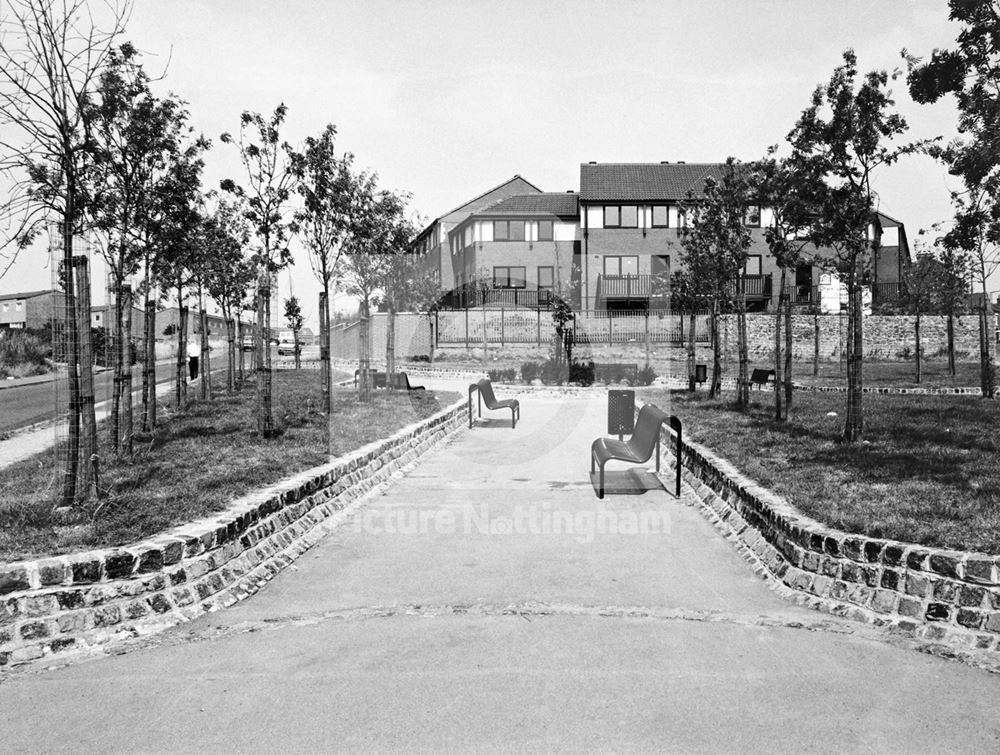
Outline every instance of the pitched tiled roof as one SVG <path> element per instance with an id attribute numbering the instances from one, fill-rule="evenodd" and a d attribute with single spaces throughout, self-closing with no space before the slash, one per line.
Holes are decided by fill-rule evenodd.
<path id="1" fill-rule="evenodd" d="M 5 294 L 0 295 L 0 300 L 13 300 L 34 298 L 42 295 L 54 293 L 50 290 L 38 290 L 40 291 L 21 292 L 17 293 Z"/>
<path id="2" fill-rule="evenodd" d="M 580 182 L 580 201 L 676 201 L 686 199 L 690 190 L 697 197 L 703 192 L 705 179 L 709 175 L 721 179 L 722 163 L 585 163 L 581 165 Z"/>
<path id="3" fill-rule="evenodd" d="M 578 195 L 574 193 L 549 192 L 537 194 L 511 196 L 481 211 L 477 216 L 546 216 L 551 215 L 576 218 L 578 211 Z"/>

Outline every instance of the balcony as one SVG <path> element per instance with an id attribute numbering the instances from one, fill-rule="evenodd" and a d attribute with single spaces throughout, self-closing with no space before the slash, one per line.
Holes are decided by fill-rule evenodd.
<path id="1" fill-rule="evenodd" d="M 516 308 L 551 309 L 557 298 L 553 290 L 546 288 L 538 289 L 516 288 L 495 288 L 484 290 L 471 287 L 466 287 L 444 293 L 438 300 L 437 307 L 441 309 L 460 309 L 484 306 L 488 308 Z"/>
<path id="2" fill-rule="evenodd" d="M 620 300 L 649 299 L 652 287 L 651 283 L 653 276 L 649 275 L 598 275 L 597 284 L 597 300 L 604 300 L 611 299 Z"/>
<path id="3" fill-rule="evenodd" d="M 873 306 L 877 306 L 897 301 L 904 293 L 901 285 L 897 282 L 886 282 L 884 283 L 876 283 L 871 286 L 872 292 L 872 302 Z"/>

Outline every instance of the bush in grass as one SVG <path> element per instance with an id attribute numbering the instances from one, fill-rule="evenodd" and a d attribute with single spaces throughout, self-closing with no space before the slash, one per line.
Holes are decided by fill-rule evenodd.
<path id="1" fill-rule="evenodd" d="M 29 331 L 7 330 L 0 339 L 0 376 L 5 377 L 11 376 L 20 377 L 44 373 L 49 371 L 49 360 L 52 355 L 51 344 L 46 342 L 40 335 Z"/>
<path id="2" fill-rule="evenodd" d="M 589 386 L 593 384 L 595 367 L 593 361 L 581 362 L 574 360 L 569 368 L 569 382 L 584 386 Z"/>
<path id="3" fill-rule="evenodd" d="M 522 363 L 520 370 L 523 382 L 529 384 L 539 376 L 539 364 L 532 361 Z"/>
<path id="4" fill-rule="evenodd" d="M 567 381 L 568 375 L 568 369 L 566 364 L 550 358 L 541 365 L 540 373 L 540 377 L 543 383 L 547 385 L 560 385 Z"/>
<path id="5" fill-rule="evenodd" d="M 655 372 L 649 364 L 647 364 L 637 372 L 637 381 L 638 385 L 643 386 L 651 385 L 657 376 Z"/>
<path id="6" fill-rule="evenodd" d="M 487 371 L 487 375 L 492 382 L 505 383 L 513 383 L 516 379 L 516 371 L 512 368 L 508 369 L 491 369 Z"/>

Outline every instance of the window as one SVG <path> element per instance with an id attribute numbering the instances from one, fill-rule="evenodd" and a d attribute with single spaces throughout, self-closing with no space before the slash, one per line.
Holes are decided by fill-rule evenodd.
<path id="1" fill-rule="evenodd" d="M 623 205 L 621 206 L 605 206 L 604 211 L 604 223 L 605 227 L 634 228 L 638 227 L 638 207 L 634 205 Z"/>
<path id="2" fill-rule="evenodd" d="M 538 241 L 553 241 L 553 220 L 540 220 L 538 223 Z"/>
<path id="3" fill-rule="evenodd" d="M 537 271 L 538 288 L 552 290 L 554 283 L 554 268 L 551 266 L 539 267 Z"/>
<path id="4" fill-rule="evenodd" d="M 504 221 L 494 221 L 493 225 L 494 231 L 494 241 L 525 241 L 525 221 Z"/>
<path id="5" fill-rule="evenodd" d="M 638 261 L 638 256 L 604 256 L 604 276 L 633 276 L 637 275 Z"/>
<path id="6" fill-rule="evenodd" d="M 761 208 L 757 205 L 751 205 L 746 208 L 744 224 L 752 227 L 761 227 Z"/>
<path id="7" fill-rule="evenodd" d="M 750 255 L 747 260 L 744 271 L 746 275 L 753 275 L 757 276 L 761 275 L 761 269 L 762 255 Z"/>
<path id="8" fill-rule="evenodd" d="M 493 267 L 494 288 L 525 288 L 526 267 Z"/>
<path id="9" fill-rule="evenodd" d="M 668 280 L 670 272 L 670 255 L 653 255 L 651 258 L 651 275 Z"/>
<path id="10" fill-rule="evenodd" d="M 668 207 L 664 205 L 656 205 L 652 207 L 652 215 L 651 226 L 655 228 L 665 228 L 669 226 L 669 222 Z"/>

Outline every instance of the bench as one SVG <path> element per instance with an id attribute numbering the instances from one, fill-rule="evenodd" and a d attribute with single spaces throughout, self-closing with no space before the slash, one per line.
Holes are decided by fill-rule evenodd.
<path id="1" fill-rule="evenodd" d="M 516 422 L 520 416 L 518 399 L 496 400 L 490 379 L 482 379 L 469 386 L 469 427 L 472 427 L 473 421 L 471 407 L 471 398 L 473 391 L 478 391 L 478 415 L 480 418 L 484 401 L 488 410 L 512 409 L 512 429 L 516 427 Z"/>
<path id="2" fill-rule="evenodd" d="M 386 373 L 370 369 L 369 372 L 372 382 L 372 386 L 375 388 L 386 388 Z M 357 387 L 360 379 L 360 370 L 355 370 L 354 377 L 354 386 Z"/>
<path id="3" fill-rule="evenodd" d="M 415 386 L 410 384 L 408 376 L 405 372 L 399 372 L 394 374 L 393 387 L 400 390 L 404 389 L 408 391 L 420 391 L 425 390 L 425 386 Z"/>
<path id="4" fill-rule="evenodd" d="M 775 369 L 768 370 L 756 368 L 753 370 L 749 380 L 751 387 L 756 386 L 761 389 L 772 379 L 775 377 Z"/>
<path id="5" fill-rule="evenodd" d="M 660 472 L 660 453 L 661 425 L 667 423 L 679 430 L 679 422 L 675 425 L 670 416 L 654 405 L 647 403 L 640 409 L 632 436 L 628 441 L 621 441 L 611 438 L 599 438 L 593 442 L 591 452 L 591 474 L 595 473 L 595 464 L 599 466 L 599 478 L 598 499 L 604 499 L 604 467 L 608 460 L 619 460 L 640 464 L 646 462 L 655 451 L 656 457 L 656 471 Z M 681 465 L 678 458 L 678 470 Z"/>

